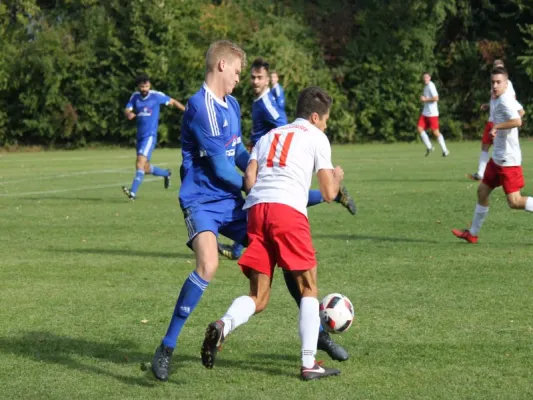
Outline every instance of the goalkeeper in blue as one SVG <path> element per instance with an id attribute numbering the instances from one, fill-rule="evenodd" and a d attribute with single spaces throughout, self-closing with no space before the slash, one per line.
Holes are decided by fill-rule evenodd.
<path id="1" fill-rule="evenodd" d="M 270 77 L 269 74 L 269 63 L 262 58 L 256 58 L 251 65 L 251 85 L 255 95 L 254 101 L 252 105 L 252 128 L 251 141 L 249 149 L 253 148 L 260 138 L 267 134 L 271 130 L 288 124 L 287 117 L 283 107 L 278 104 L 279 98 L 275 98 L 274 91 L 269 88 Z M 341 185 L 339 192 L 334 201 L 339 203 L 349 211 L 352 215 L 356 215 L 356 207 L 355 202 L 344 185 Z M 231 260 L 238 260 L 244 248 L 240 244 L 236 243 L 232 245 L 220 243 L 218 253 Z M 320 204 L 324 202 L 321 192 L 318 190 L 309 190 L 308 207 Z"/>
<path id="2" fill-rule="evenodd" d="M 169 188 L 171 172 L 172 171 L 155 166 L 150 163 L 152 153 L 157 143 L 157 133 L 159 121 L 160 107 L 162 104 L 175 107 L 183 111 L 185 110 L 183 104 L 176 100 L 159 91 L 151 90 L 151 84 L 149 78 L 146 74 L 141 74 L 136 80 L 138 91 L 133 94 L 126 106 L 125 111 L 125 115 L 128 120 L 136 119 L 137 125 L 136 150 L 137 150 L 136 165 L 136 173 L 130 188 L 123 186 L 122 189 L 125 195 L 132 201 L 134 201 L 140 186 L 144 179 L 145 174 L 149 174 L 164 177 L 164 187 Z"/>

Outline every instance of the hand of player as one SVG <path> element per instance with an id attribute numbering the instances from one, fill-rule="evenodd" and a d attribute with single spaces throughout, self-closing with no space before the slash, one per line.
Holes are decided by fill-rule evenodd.
<path id="1" fill-rule="evenodd" d="M 338 182 L 342 182 L 344 178 L 344 173 L 343 169 L 339 166 L 336 166 L 334 170 L 334 175 Z"/>
<path id="2" fill-rule="evenodd" d="M 489 108 L 489 104 L 485 104 L 487 103 L 483 104 L 480 106 L 480 110 L 483 111 L 487 111 Z"/>
<path id="3" fill-rule="evenodd" d="M 493 127 L 490 132 L 490 136 L 494 139 L 496 137 L 497 133 L 497 129 L 494 127 Z"/>
<path id="4" fill-rule="evenodd" d="M 424 96 L 421 96 L 420 99 L 422 102 L 426 102 L 427 100 L 428 99 Z"/>

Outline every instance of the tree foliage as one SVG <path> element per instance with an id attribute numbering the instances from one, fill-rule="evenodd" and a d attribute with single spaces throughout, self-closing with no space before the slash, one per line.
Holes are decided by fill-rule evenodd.
<path id="1" fill-rule="evenodd" d="M 488 115 L 479 111 L 479 105 L 488 99 L 490 65 L 495 58 L 504 58 L 519 97 L 529 113 L 533 88 L 533 6 L 525 0 L 494 2 L 487 0 L 360 0 L 277 0 L 258 2 L 243 0 L 109 0 L 105 2 L 93 0 L 5 0 L 0 3 L 0 144 L 30 144 L 82 146 L 94 142 L 133 143 L 135 126 L 124 119 L 123 109 L 134 88 L 134 77 L 141 72 L 149 73 L 154 87 L 181 101 L 186 101 L 200 86 L 204 78 L 204 55 L 211 41 L 224 38 L 237 42 L 246 50 L 249 60 L 262 55 L 278 71 L 286 91 L 289 118 L 293 115 L 298 92 L 306 86 L 318 85 L 328 90 L 334 99 L 328 133 L 337 142 L 414 140 L 422 90 L 421 73 L 430 71 L 440 93 L 441 127 L 446 137 L 477 138 Z M 162 144 L 176 144 L 179 140 L 181 115 L 173 109 L 162 112 L 159 134 Z M 251 129 L 250 113 L 253 97 L 249 82 L 249 71 L 245 70 L 235 93 L 242 105 L 244 135 Z M 521 132 L 527 134 L 533 130 L 527 123 Z"/>

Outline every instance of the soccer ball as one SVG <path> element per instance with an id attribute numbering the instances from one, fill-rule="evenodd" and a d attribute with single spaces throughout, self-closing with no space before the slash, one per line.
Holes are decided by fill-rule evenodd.
<path id="1" fill-rule="evenodd" d="M 319 312 L 322 325 L 326 331 L 334 333 L 341 333 L 347 331 L 352 324 L 355 315 L 353 306 L 350 300 L 344 295 L 337 293 L 333 293 L 324 297 L 319 306 Z"/>

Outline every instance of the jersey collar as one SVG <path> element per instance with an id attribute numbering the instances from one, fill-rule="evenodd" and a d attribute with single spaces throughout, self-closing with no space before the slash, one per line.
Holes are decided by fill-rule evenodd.
<path id="1" fill-rule="evenodd" d="M 228 108 L 228 107 L 227 103 L 223 100 L 218 98 L 212 91 L 208 86 L 206 82 L 204 82 L 203 87 L 212 97 L 218 104 L 226 108 Z"/>
<path id="2" fill-rule="evenodd" d="M 270 94 L 270 90 L 267 86 L 267 88 L 260 96 L 255 99 L 254 98 L 254 102 L 256 102 L 260 100 L 264 97 L 268 95 L 269 92 Z"/>
<path id="3" fill-rule="evenodd" d="M 144 97 L 143 98 L 140 92 L 139 93 L 140 97 L 142 101 L 144 101 L 149 98 L 152 93 L 152 90 L 149 90 L 148 94 Z"/>

